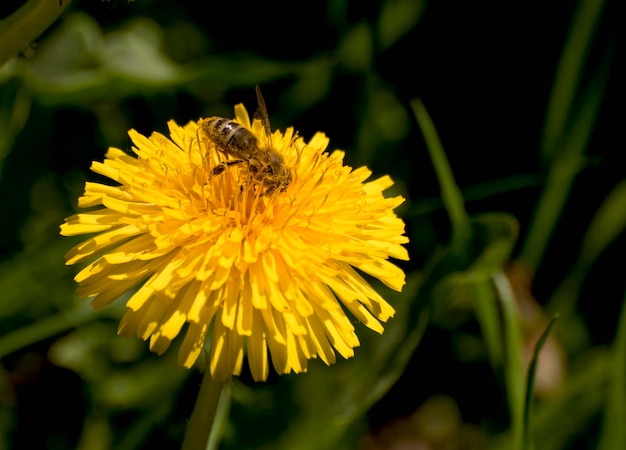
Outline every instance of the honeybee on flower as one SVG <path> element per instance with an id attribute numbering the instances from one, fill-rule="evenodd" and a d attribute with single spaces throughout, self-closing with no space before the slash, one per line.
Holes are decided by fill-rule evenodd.
<path id="1" fill-rule="evenodd" d="M 213 142 L 216 150 L 237 158 L 222 162 L 213 168 L 212 174 L 220 174 L 229 166 L 243 163 L 247 164 L 249 174 L 254 181 L 260 184 L 261 188 L 265 193 L 270 194 L 276 190 L 283 191 L 291 184 L 291 175 L 289 169 L 285 167 L 283 157 L 273 148 L 271 130 L 266 106 L 258 85 L 256 89 L 258 107 L 255 117 L 259 117 L 264 129 L 262 139 L 257 138 L 252 132 L 234 120 L 218 117 L 212 117 L 199 120 L 199 127 Z"/>

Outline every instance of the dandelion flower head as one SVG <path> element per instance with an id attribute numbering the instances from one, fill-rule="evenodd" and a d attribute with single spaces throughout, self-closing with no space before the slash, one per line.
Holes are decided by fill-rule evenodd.
<path id="1" fill-rule="evenodd" d="M 383 325 L 395 311 L 370 285 L 362 274 L 376 278 L 398 292 L 405 283 L 404 272 L 388 259 L 408 260 L 403 222 L 393 210 L 405 200 L 401 197 L 386 198 L 382 193 L 394 183 L 387 175 L 367 182 L 372 172 L 365 167 L 354 169 L 343 164 L 343 151 L 325 152 L 330 140 L 319 132 L 307 143 L 290 128 L 268 134 L 260 120 L 251 121 L 243 105 L 235 106 L 235 120 L 260 140 L 270 142 L 290 172 L 290 184 L 283 190 L 266 191 L 252 175 L 246 161 L 223 164 L 233 156 L 228 156 L 202 127 L 204 119 L 181 126 L 169 121 L 170 138 L 155 132 L 148 138 L 130 129 L 133 156 L 110 147 L 103 162 L 93 162 L 92 171 L 116 181 L 116 187 L 88 181 L 78 205 L 92 210 L 71 216 L 61 226 L 61 235 L 97 234 L 67 252 L 66 264 L 90 263 L 75 276 L 80 297 L 91 298 L 94 309 L 105 307 L 127 292 L 131 293 L 119 326 L 119 334 L 147 339 L 152 351 L 162 354 L 179 334 L 184 334 L 179 351 L 179 364 L 191 368 L 206 350 L 208 369 L 217 380 L 240 374 L 246 357 L 254 380 L 266 380 L 271 365 L 278 374 L 306 371 L 309 358 L 319 358 L 329 365 L 335 362 L 336 352 L 348 359 L 359 344 L 351 316 L 376 332 L 383 333 Z"/>

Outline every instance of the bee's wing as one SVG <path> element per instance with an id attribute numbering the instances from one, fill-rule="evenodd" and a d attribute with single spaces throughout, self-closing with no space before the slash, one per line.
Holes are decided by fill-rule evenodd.
<path id="1" fill-rule="evenodd" d="M 260 90 L 259 85 L 255 86 L 258 106 L 253 116 L 253 120 L 257 119 L 261 121 L 265 131 L 268 147 L 272 148 L 271 141 L 272 137 L 272 133 L 268 114 L 265 102 Z"/>

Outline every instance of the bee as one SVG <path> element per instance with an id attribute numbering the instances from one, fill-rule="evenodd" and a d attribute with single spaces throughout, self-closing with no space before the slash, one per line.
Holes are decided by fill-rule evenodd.
<path id="1" fill-rule="evenodd" d="M 266 106 L 258 85 L 256 91 L 258 107 L 254 115 L 255 120 L 259 118 L 265 130 L 266 142 L 262 142 L 250 131 L 235 121 L 219 117 L 212 117 L 201 120 L 199 124 L 201 129 L 214 143 L 217 150 L 236 159 L 227 160 L 217 165 L 212 171 L 213 175 L 223 173 L 227 166 L 238 164 L 247 163 L 248 172 L 252 180 L 260 184 L 265 194 L 270 194 L 276 191 L 282 192 L 288 187 L 292 180 L 290 170 L 285 166 L 283 158 L 272 146 L 271 137 L 271 129 Z"/>

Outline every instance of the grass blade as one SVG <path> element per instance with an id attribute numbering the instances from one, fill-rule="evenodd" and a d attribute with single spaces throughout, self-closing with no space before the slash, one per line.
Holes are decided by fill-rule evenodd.
<path id="1" fill-rule="evenodd" d="M 527 237 L 521 252 L 520 258 L 529 267 L 534 270 L 538 267 L 564 207 L 574 180 L 584 165 L 583 155 L 595 126 L 602 102 L 608 79 L 611 58 L 607 57 L 604 65 L 597 70 L 590 86 L 583 97 L 575 118 L 571 123 L 566 134 L 561 136 L 559 149 L 553 161 L 548 174 L 545 188 L 538 203 Z"/>
<path id="2" fill-rule="evenodd" d="M 465 210 L 463 197 L 461 191 L 457 185 L 442 145 L 435 127 L 424 105 L 419 99 L 415 99 L 411 103 L 414 114 L 423 134 L 436 174 L 440 184 L 443 203 L 445 208 L 449 214 L 452 225 L 452 237 L 451 248 L 458 248 L 469 237 L 470 231 L 470 226 L 469 219 Z"/>
<path id="3" fill-rule="evenodd" d="M 505 274 L 501 271 L 494 274 L 493 279 L 501 302 L 504 327 L 505 363 L 504 367 L 507 393 L 511 418 L 511 424 L 514 448 L 520 449 L 523 441 L 524 423 L 524 387 L 522 357 L 522 333 L 515 302 L 515 297 L 509 281 Z"/>
<path id="4" fill-rule="evenodd" d="M 523 439 L 520 448 L 523 450 L 529 450 L 531 447 L 531 432 L 530 415 L 532 411 L 535 378 L 538 362 L 539 354 L 545 343 L 558 317 L 559 316 L 554 316 L 550 321 L 534 347 L 533 354 L 528 370 L 526 392 L 525 396 L 524 409 Z"/>
<path id="5" fill-rule="evenodd" d="M 623 424 L 626 423 L 626 391 L 626 297 L 625 297 L 620 316 L 617 334 L 613 349 L 609 389 L 607 393 L 607 402 L 605 406 L 604 417 L 598 450 L 621 450 L 626 448 L 626 429 Z"/>
<path id="6" fill-rule="evenodd" d="M 548 160 L 554 156 L 558 143 L 561 139 L 569 119 L 568 115 L 572 109 L 576 93 L 594 35 L 604 7 L 604 0 L 582 0 L 578 7 L 571 25 L 570 31 L 562 53 L 555 77 L 552 94 L 548 105 L 542 142 L 543 146 L 542 150 L 544 159 Z"/>

